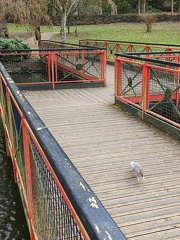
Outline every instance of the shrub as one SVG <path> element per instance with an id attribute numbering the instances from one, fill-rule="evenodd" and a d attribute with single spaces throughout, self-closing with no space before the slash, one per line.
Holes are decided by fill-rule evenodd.
<path id="1" fill-rule="evenodd" d="M 147 13 L 143 14 L 141 18 L 142 18 L 142 19 L 145 23 L 147 28 L 147 32 L 151 32 L 153 23 L 154 23 L 155 19 L 155 15 L 151 13 Z"/>
<path id="2" fill-rule="evenodd" d="M 3 53 L 9 54 L 12 53 L 22 52 L 23 53 L 23 50 L 29 50 L 31 49 L 29 45 L 29 44 L 24 42 L 23 39 L 17 38 L 14 39 L 0 38 L 0 52 Z M 23 54 L 21 55 L 15 56 L 13 56 L 1 55 L 0 58 L 1 61 L 10 61 L 12 62 L 17 61 L 21 61 L 29 55 Z M 14 51 L 11 51 L 12 50 Z"/>
<path id="3" fill-rule="evenodd" d="M 29 44 L 24 42 L 23 39 L 17 38 L 14 39 L 0 38 L 0 51 L 1 49 L 14 50 L 19 50 L 30 49 L 30 48 Z"/>
<path id="4" fill-rule="evenodd" d="M 117 2 L 117 6 L 118 12 L 119 14 L 126 13 L 135 13 L 136 11 L 136 9 L 132 8 L 131 4 L 126 0 L 121 0 L 123 1 L 115 1 Z"/>

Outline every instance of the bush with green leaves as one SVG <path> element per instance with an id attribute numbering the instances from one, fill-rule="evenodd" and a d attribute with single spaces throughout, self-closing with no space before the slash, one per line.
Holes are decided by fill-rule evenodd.
<path id="1" fill-rule="evenodd" d="M 125 13 L 136 13 L 137 11 L 137 9 L 132 7 L 132 6 L 127 0 L 124 0 L 120 1 L 116 1 L 118 13 L 122 13 L 120 14 Z"/>
<path id="2" fill-rule="evenodd" d="M 0 60 L 2 61 L 11 62 L 18 61 L 22 61 L 24 57 L 25 59 L 28 55 L 26 54 L 22 54 L 17 56 L 13 56 L 12 53 L 21 53 L 26 52 L 23 50 L 29 50 L 31 49 L 28 43 L 24 42 L 24 40 L 19 38 L 12 39 L 4 38 L 0 38 Z M 3 54 L 9 54 L 7 55 L 1 55 Z M 12 55 L 9 55 L 10 54 Z"/>

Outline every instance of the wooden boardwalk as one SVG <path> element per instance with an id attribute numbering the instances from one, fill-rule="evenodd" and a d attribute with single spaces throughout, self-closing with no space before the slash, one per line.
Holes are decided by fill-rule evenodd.
<path id="1" fill-rule="evenodd" d="M 180 148 L 179 141 L 150 125 L 145 123 L 128 113 L 113 105 L 114 101 L 113 71 L 112 67 L 108 67 L 108 86 L 104 88 L 76 89 L 68 89 L 52 91 L 24 92 L 25 96 L 54 136 L 84 178 L 101 201 L 109 213 L 128 239 L 133 240 L 180 240 Z M 145 180 L 138 181 L 131 169 L 130 164 L 131 161 L 137 161 L 143 166 L 145 174 Z"/>

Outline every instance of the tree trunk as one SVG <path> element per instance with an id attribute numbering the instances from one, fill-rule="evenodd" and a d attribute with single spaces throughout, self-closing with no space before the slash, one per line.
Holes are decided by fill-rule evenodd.
<path id="1" fill-rule="evenodd" d="M 146 0 L 143 0 L 142 3 L 142 13 L 145 13 L 146 11 Z"/>
<path id="2" fill-rule="evenodd" d="M 54 7 L 52 7 L 52 15 L 53 17 L 57 15 L 57 9 Z M 53 0 L 52 6 L 56 6 L 56 2 L 57 1 Z"/>
<path id="3" fill-rule="evenodd" d="M 0 23 L 0 37 L 7 38 L 9 38 L 9 34 L 7 25 L 7 21 L 5 17 L 4 17 Z"/>
<path id="4" fill-rule="evenodd" d="M 138 13 L 140 16 L 141 12 L 141 0 L 138 0 Z"/>
<path id="5" fill-rule="evenodd" d="M 64 9 L 63 8 L 64 12 L 63 10 L 62 15 L 60 27 L 60 34 L 61 42 L 66 43 L 66 20 L 67 22 L 66 10 Z"/>
<path id="6" fill-rule="evenodd" d="M 171 0 L 171 13 L 173 16 L 174 10 L 174 0 Z"/>
<path id="7" fill-rule="evenodd" d="M 102 0 L 98 0 L 97 3 L 97 13 L 100 15 L 102 15 L 102 11 L 103 13 L 102 8 Z"/>
<path id="8" fill-rule="evenodd" d="M 40 48 L 41 37 L 40 26 L 36 26 L 34 32 L 35 30 L 35 36 L 37 42 L 38 40 L 38 47 Z"/>
<path id="9" fill-rule="evenodd" d="M 152 23 L 148 23 L 147 25 L 146 23 L 147 31 L 147 32 L 151 32 L 152 30 Z"/>
<path id="10" fill-rule="evenodd" d="M 111 15 L 117 15 L 117 7 L 113 0 L 107 0 L 108 4 L 111 8 Z"/>

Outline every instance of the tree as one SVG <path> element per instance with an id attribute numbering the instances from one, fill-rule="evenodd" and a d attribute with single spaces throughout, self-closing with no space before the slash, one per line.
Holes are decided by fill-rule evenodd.
<path id="1" fill-rule="evenodd" d="M 145 13 L 146 11 L 146 0 L 142 0 L 142 13 Z"/>
<path id="2" fill-rule="evenodd" d="M 140 16 L 141 12 L 141 0 L 138 0 L 138 13 Z"/>
<path id="3" fill-rule="evenodd" d="M 86 12 L 89 16 L 91 12 L 102 13 L 102 0 L 91 0 L 87 1 L 81 0 L 49 0 L 48 2 L 55 10 L 58 15 L 60 15 L 61 19 L 60 26 L 60 34 L 61 42 L 66 42 L 66 26 L 67 20 L 70 14 L 73 15 L 71 14 L 82 12 L 82 5 L 84 8 L 84 12 Z M 117 7 L 113 0 L 106 0 L 107 4 L 110 6 L 111 10 L 111 14 L 117 14 Z M 87 7 L 88 5 L 88 9 Z"/>
<path id="4" fill-rule="evenodd" d="M 175 13 L 174 12 L 174 0 L 171 0 L 171 14 Z"/>
<path id="5" fill-rule="evenodd" d="M 106 9 L 108 6 L 109 12 L 112 16 L 113 15 L 117 15 L 117 5 L 115 1 L 117 0 L 99 0 L 95 2 L 95 5 L 101 7 L 101 13 L 102 15 L 104 8 L 103 10 L 103 5 Z"/>
<path id="6" fill-rule="evenodd" d="M 51 24 L 50 19 L 47 13 L 48 7 L 47 1 L 45 0 L 17 0 L 19 1 L 13 0 L 0 0 L 0 23 L 1 21 L 0 28 L 0 32 L 2 35 L 3 28 L 7 28 L 7 24 L 9 19 L 13 20 L 14 23 L 21 24 L 30 25 L 33 29 L 35 32 L 38 39 L 39 41 L 40 39 L 40 32 L 38 31 L 40 23 L 43 22 L 47 24 Z"/>
<path id="7" fill-rule="evenodd" d="M 61 42 L 66 42 L 66 28 L 67 18 L 68 18 L 70 14 L 74 14 L 76 10 L 77 13 L 82 12 L 82 5 L 84 9 L 83 10 L 85 12 L 87 12 L 88 9 L 88 16 L 90 12 L 102 13 L 102 0 L 78 0 L 49 0 L 49 5 L 53 6 L 53 7 L 56 11 L 56 13 L 60 15 L 61 19 L 60 26 L 60 32 Z M 113 0 L 106 0 L 106 3 L 110 6 L 111 10 L 111 14 L 117 14 L 117 7 Z"/>
<path id="8" fill-rule="evenodd" d="M 117 6 L 113 0 L 107 0 L 107 4 L 110 6 L 111 10 L 111 15 L 117 15 Z"/>
<path id="9" fill-rule="evenodd" d="M 79 16 L 89 16 L 102 15 L 102 0 L 79 0 L 77 6 L 76 10 L 75 8 L 75 13 Z M 73 14 L 72 12 L 71 14 Z"/>
<path id="10" fill-rule="evenodd" d="M 155 15 L 151 13 L 143 13 L 141 17 L 144 22 L 145 22 L 146 26 L 146 32 L 151 32 L 152 30 L 152 26 L 155 20 Z"/>
<path id="11" fill-rule="evenodd" d="M 139 16 L 141 13 L 145 13 L 146 11 L 146 0 L 138 0 L 138 12 Z"/>
<path id="12" fill-rule="evenodd" d="M 60 32 L 61 42 L 66 42 L 66 28 L 67 18 L 71 12 L 72 12 L 74 8 L 77 8 L 77 5 L 80 0 L 49 0 L 49 4 L 52 5 L 52 6 L 61 17 L 60 28 Z"/>
<path id="13" fill-rule="evenodd" d="M 178 8 L 178 12 L 180 15 L 180 0 L 177 0 Z"/>

